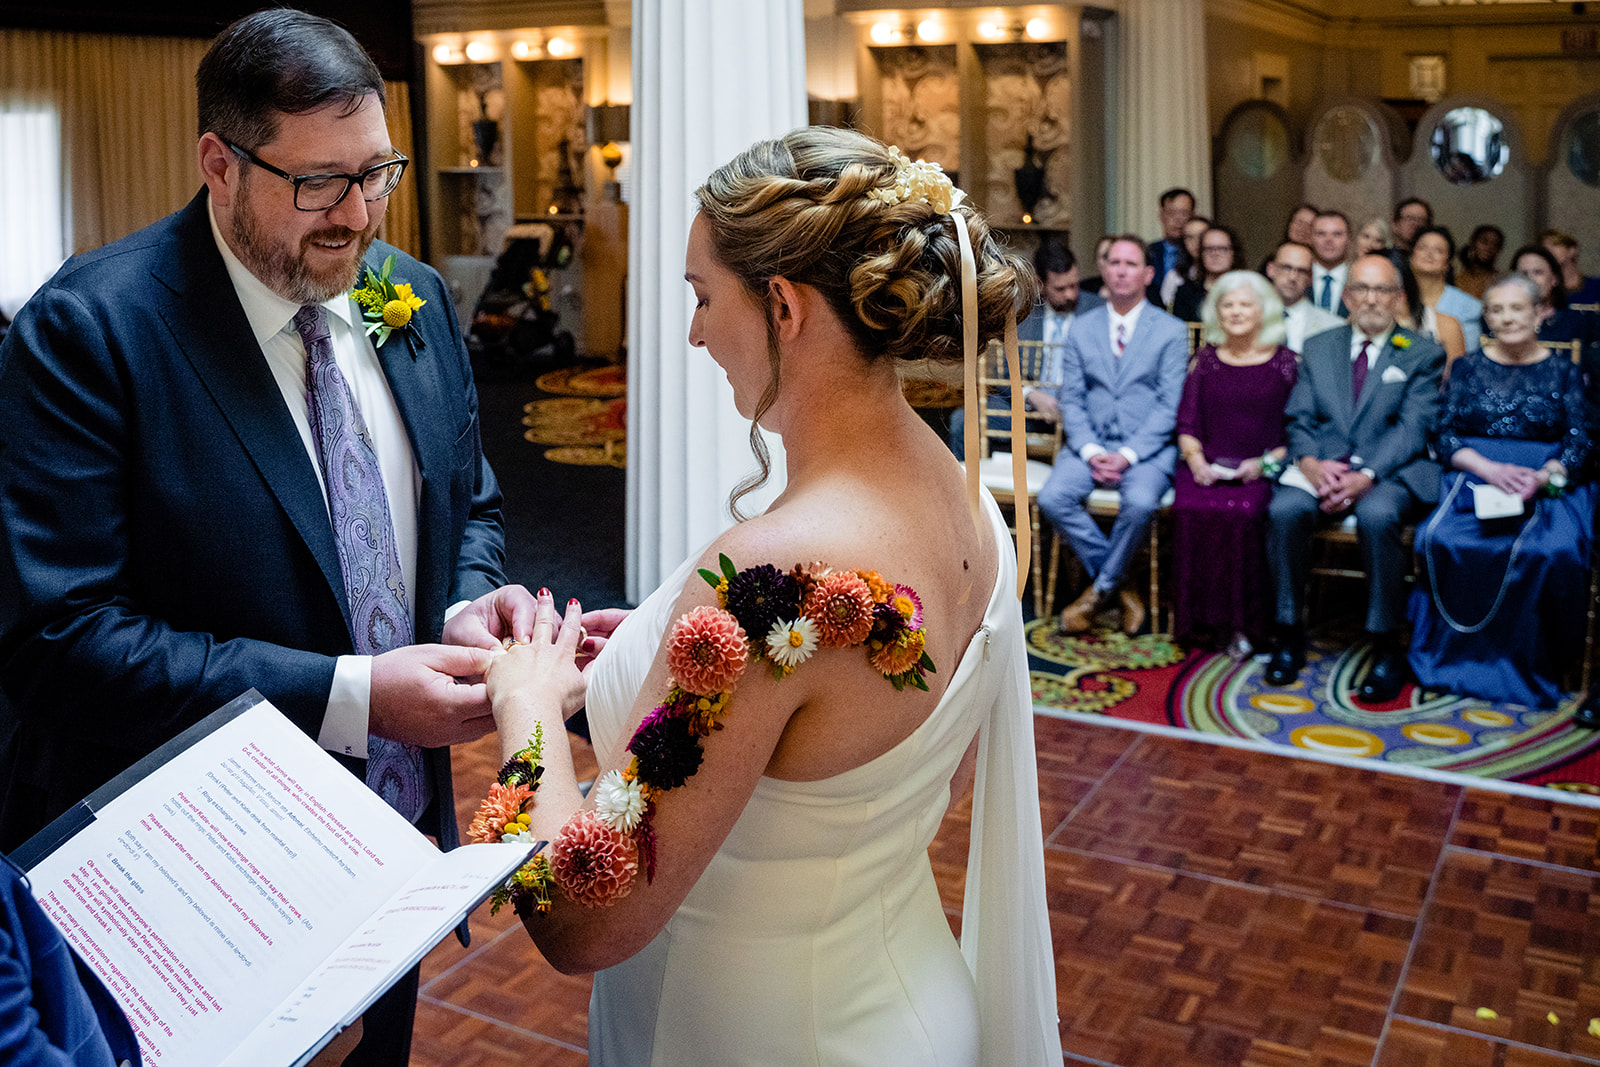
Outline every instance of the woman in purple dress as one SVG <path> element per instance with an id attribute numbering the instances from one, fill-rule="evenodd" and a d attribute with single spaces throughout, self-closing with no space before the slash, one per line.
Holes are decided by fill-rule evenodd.
<path id="1" fill-rule="evenodd" d="M 1173 556 L 1175 583 L 1175 637 L 1187 643 L 1217 648 L 1226 642 L 1229 653 L 1242 659 L 1263 636 L 1269 617 L 1269 585 L 1264 552 L 1267 507 L 1287 450 L 1283 410 L 1297 375 L 1297 355 L 1285 345 L 1284 307 L 1271 284 L 1255 271 L 1232 271 L 1216 280 L 1202 308 L 1203 344 L 1192 362 L 1178 410 L 1177 431 L 1181 462 L 1175 473 L 1175 540 Z"/>

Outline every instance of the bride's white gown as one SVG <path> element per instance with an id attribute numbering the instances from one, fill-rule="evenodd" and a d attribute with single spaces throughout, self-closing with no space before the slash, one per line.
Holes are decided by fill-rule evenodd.
<path id="1" fill-rule="evenodd" d="M 1009 533 L 994 503 L 984 494 L 1003 562 L 981 626 L 958 665 L 937 665 L 952 681 L 934 712 L 912 735 L 884 755 L 839 776 L 808 783 L 763 778 L 721 849 L 663 931 L 634 958 L 596 974 L 590 1011 L 590 1062 L 601 1067 L 748 1065 L 1060 1065 L 1053 962 L 1045 903 L 1031 710 Z M 594 740 L 603 750 L 617 745 L 685 580 L 700 581 L 690 560 L 682 566 L 620 627 L 590 670 L 588 713 Z M 981 740 L 960 948 L 951 936 L 926 853 L 949 802 L 949 780 L 979 729 Z"/>

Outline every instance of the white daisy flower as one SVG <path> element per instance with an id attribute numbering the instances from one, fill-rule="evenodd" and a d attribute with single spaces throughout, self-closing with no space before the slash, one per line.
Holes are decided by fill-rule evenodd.
<path id="1" fill-rule="evenodd" d="M 638 826 L 645 812 L 647 805 L 640 781 L 627 781 L 620 771 L 614 769 L 599 778 L 593 788 L 597 814 L 613 828 L 621 832 L 630 833 Z"/>
<path id="2" fill-rule="evenodd" d="M 818 646 L 818 631 L 811 619 L 802 616 L 791 622 L 779 621 L 766 636 L 766 644 L 769 655 L 778 666 L 787 670 L 799 665 L 811 656 Z"/>

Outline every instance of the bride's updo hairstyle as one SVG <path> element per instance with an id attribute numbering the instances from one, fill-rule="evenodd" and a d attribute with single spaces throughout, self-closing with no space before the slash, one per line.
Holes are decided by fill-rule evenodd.
<path id="1" fill-rule="evenodd" d="M 906 165 L 903 154 L 856 130 L 806 126 L 775 140 L 760 141 L 714 172 L 695 193 L 718 261 L 737 276 L 757 306 L 768 307 L 768 283 L 777 276 L 819 291 L 867 359 L 962 361 L 961 259 L 954 212 L 965 218 L 976 261 L 979 347 L 1002 336 L 1008 312 L 1022 319 L 1038 299 L 1038 282 L 1030 266 L 996 241 L 982 215 L 966 203 L 951 204 L 948 197 L 896 196 L 896 187 Z M 775 401 L 781 381 L 775 323 L 768 314 L 770 380 L 754 414 L 756 423 Z M 730 505 L 765 481 L 770 462 L 754 424 L 751 439 L 762 471 L 737 487 Z"/>

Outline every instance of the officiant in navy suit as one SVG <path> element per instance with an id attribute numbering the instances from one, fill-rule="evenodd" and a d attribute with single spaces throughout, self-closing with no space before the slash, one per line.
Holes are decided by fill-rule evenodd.
<path id="1" fill-rule="evenodd" d="M 383 77 L 355 39 L 331 21 L 281 8 L 241 18 L 214 41 L 197 73 L 203 189 L 185 209 L 126 239 L 69 261 L 24 307 L 0 350 L 0 667 L 11 722 L 0 723 L 0 847 L 11 848 L 127 766 L 252 686 L 446 849 L 457 844 L 448 749 L 494 728 L 479 676 L 500 636 L 530 632 L 534 599 L 521 587 L 504 587 L 500 492 L 481 451 L 475 390 L 465 345 L 443 282 L 432 269 L 374 239 L 391 192 L 407 165 L 386 132 Z M 363 1043 L 346 1063 L 403 1064 L 408 1060 L 416 971 L 366 1014 Z M 372 308 L 386 325 L 376 330 L 350 293 L 392 256 L 393 268 Z"/>

